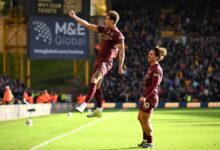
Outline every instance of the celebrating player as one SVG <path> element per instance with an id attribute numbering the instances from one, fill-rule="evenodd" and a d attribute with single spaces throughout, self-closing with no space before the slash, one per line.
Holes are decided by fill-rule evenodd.
<path id="1" fill-rule="evenodd" d="M 88 102 L 95 96 L 97 109 L 92 113 L 86 116 L 89 117 L 101 117 L 102 107 L 102 97 L 101 84 L 104 77 L 112 67 L 113 65 L 113 60 L 117 55 L 119 50 L 119 65 L 118 72 L 119 74 L 123 74 L 123 66 L 125 54 L 124 49 L 124 37 L 117 27 L 116 26 L 117 23 L 119 19 L 119 14 L 115 11 L 109 11 L 106 16 L 105 19 L 105 26 L 99 26 L 92 24 L 91 24 L 84 20 L 78 17 L 72 9 L 69 13 L 69 16 L 75 20 L 78 23 L 84 27 L 95 32 L 99 32 L 102 36 L 101 49 L 96 59 L 95 65 L 94 65 L 92 78 L 90 83 L 85 102 L 80 105 L 81 106 L 76 107 L 76 110 L 82 113 L 86 107 Z"/>
<path id="2" fill-rule="evenodd" d="M 145 87 L 143 96 L 139 97 L 140 105 L 139 110 L 138 119 L 141 125 L 143 133 L 143 141 L 137 146 L 144 148 L 152 148 L 154 147 L 153 140 L 152 129 L 151 120 L 153 109 L 157 106 L 159 99 L 158 92 L 158 88 L 161 82 L 163 75 L 163 71 L 160 65 L 159 66 L 159 61 L 163 60 L 167 53 L 167 49 L 157 46 L 151 50 L 149 51 L 147 59 L 150 66 L 145 76 L 144 81 L 144 85 Z"/>

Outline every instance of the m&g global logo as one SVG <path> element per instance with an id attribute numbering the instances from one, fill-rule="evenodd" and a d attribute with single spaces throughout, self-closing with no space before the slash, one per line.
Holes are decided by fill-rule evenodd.
<path id="1" fill-rule="evenodd" d="M 34 21 L 33 20 L 34 31 L 38 34 L 36 34 L 35 38 L 37 41 L 41 41 L 45 43 L 51 44 L 52 42 L 52 34 L 50 29 L 45 22 L 41 21 L 36 21 L 38 20 Z"/>
<path id="2" fill-rule="evenodd" d="M 32 22 L 32 27 L 34 31 L 34 37 L 36 41 L 38 41 L 39 44 L 43 43 L 46 44 L 51 45 L 51 44 L 59 46 L 65 45 L 68 46 L 72 45 L 73 46 L 82 46 L 86 44 L 86 32 L 85 28 L 75 22 L 71 20 L 71 21 L 62 20 L 58 21 L 54 20 L 55 19 L 50 20 L 50 18 L 46 18 L 46 20 L 42 19 L 34 20 Z"/>

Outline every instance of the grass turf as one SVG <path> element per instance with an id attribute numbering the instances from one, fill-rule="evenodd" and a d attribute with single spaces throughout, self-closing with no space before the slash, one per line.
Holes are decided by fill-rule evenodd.
<path id="1" fill-rule="evenodd" d="M 33 126 L 29 127 L 25 125 L 25 119 L 20 119 L 20 120 L 0 122 L 0 149 L 4 150 L 15 149 L 24 150 L 29 149 L 44 142 L 89 124 L 91 125 L 81 130 L 58 139 L 39 148 L 45 150 L 67 150 L 71 149 L 78 150 L 112 150 L 139 149 L 136 145 L 142 141 L 142 134 L 140 126 L 137 120 L 137 110 L 135 109 L 117 112 L 119 110 L 106 110 L 103 114 L 103 119 L 91 118 L 86 118 L 86 113 L 81 115 L 75 112 L 74 111 L 72 117 L 67 117 L 67 113 L 63 114 L 55 114 L 47 116 L 33 118 Z M 156 109 L 152 121 L 154 129 L 154 142 L 156 147 L 153 149 L 164 150 L 204 150 L 208 149 L 215 150 L 220 150 L 220 109 L 209 109 Z"/>

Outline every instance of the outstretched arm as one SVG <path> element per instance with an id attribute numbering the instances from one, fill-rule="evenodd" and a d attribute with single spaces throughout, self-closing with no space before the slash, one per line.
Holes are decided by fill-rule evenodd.
<path id="1" fill-rule="evenodd" d="M 123 74 L 123 67 L 125 55 L 124 46 L 124 40 L 122 43 L 118 45 L 119 51 L 119 66 L 118 70 L 119 74 Z"/>
<path id="2" fill-rule="evenodd" d="M 82 19 L 77 16 L 76 15 L 74 10 L 72 10 L 68 13 L 69 17 L 73 18 L 77 23 L 78 23 L 84 27 L 88 29 L 93 31 L 98 32 L 97 25 L 91 24 L 86 21 Z"/>

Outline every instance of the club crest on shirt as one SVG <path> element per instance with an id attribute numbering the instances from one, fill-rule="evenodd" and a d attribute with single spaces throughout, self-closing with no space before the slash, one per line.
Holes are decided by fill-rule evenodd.
<path id="1" fill-rule="evenodd" d="M 160 74 L 158 73 L 154 73 L 153 76 L 161 77 L 160 76 Z"/>
<path id="2" fill-rule="evenodd" d="M 114 33 L 112 32 L 111 31 L 111 30 L 107 30 L 107 34 L 110 34 L 112 37 Z"/>
<path id="3" fill-rule="evenodd" d="M 105 40 L 112 40 L 113 39 L 112 36 L 111 36 L 107 34 L 102 33 L 102 38 Z"/>

